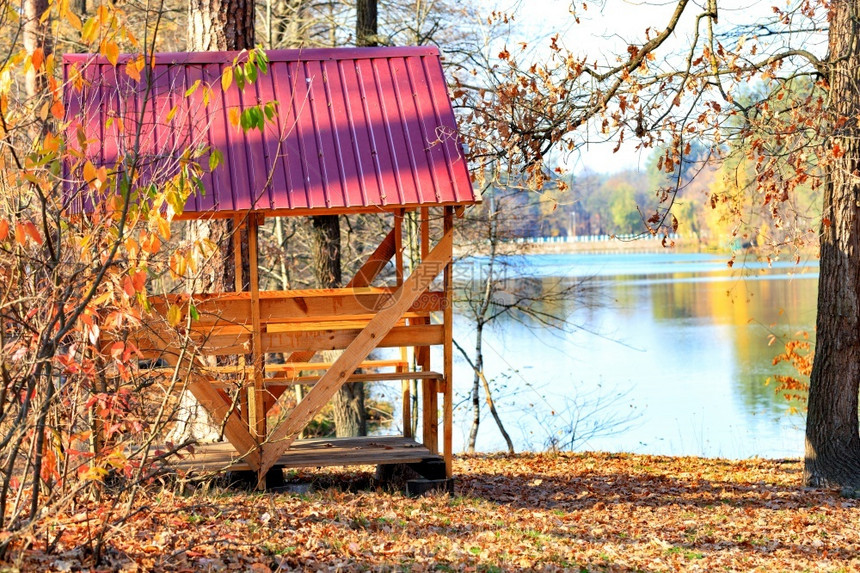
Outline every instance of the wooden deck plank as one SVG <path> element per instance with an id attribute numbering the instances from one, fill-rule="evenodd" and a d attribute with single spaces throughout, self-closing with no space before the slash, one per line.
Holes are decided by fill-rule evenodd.
<path id="1" fill-rule="evenodd" d="M 275 465 L 290 468 L 365 465 L 373 465 L 381 463 L 416 463 L 429 459 L 438 459 L 426 447 L 411 439 L 400 436 L 371 436 L 369 437 L 296 440 L 291 446 L 277 461 Z M 238 461 L 238 455 L 233 447 L 228 443 L 196 445 L 194 454 L 186 454 L 184 459 L 174 461 L 172 466 L 183 471 L 201 472 L 252 469 L 245 461 Z"/>

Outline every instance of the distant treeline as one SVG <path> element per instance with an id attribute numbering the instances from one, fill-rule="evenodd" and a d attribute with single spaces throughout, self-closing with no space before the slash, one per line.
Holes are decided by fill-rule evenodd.
<path id="1" fill-rule="evenodd" d="M 703 246 L 713 248 L 760 247 L 775 249 L 815 245 L 819 217 L 820 191 L 807 186 L 798 189 L 791 201 L 779 207 L 778 217 L 772 217 L 773 206 L 755 196 L 756 189 L 744 157 L 717 160 L 702 150 L 694 150 L 670 174 L 659 169 L 657 160 L 650 161 L 644 170 L 626 170 L 611 174 L 598 173 L 587 169 L 574 175 L 550 177 L 541 191 L 529 191 L 514 178 L 502 178 L 501 183 L 485 190 L 483 210 L 497 209 L 499 219 L 504 219 L 507 238 L 554 237 L 593 235 L 621 235 L 649 233 L 649 228 L 659 232 L 673 232 L 698 240 Z"/>

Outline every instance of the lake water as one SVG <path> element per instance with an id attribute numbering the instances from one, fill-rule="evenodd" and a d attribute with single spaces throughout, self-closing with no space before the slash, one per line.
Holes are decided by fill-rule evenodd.
<path id="1" fill-rule="evenodd" d="M 563 330 L 545 328 L 502 317 L 485 336 L 485 371 L 496 393 L 497 406 L 518 449 L 544 449 L 552 443 L 571 448 L 661 454 L 743 458 L 801 456 L 803 449 L 803 416 L 789 413 L 789 404 L 765 383 L 768 377 L 791 369 L 772 365 L 773 357 L 784 349 L 781 341 L 769 345 L 769 335 L 790 336 L 802 331 L 814 334 L 818 262 L 768 264 L 739 260 L 729 269 L 726 255 L 694 254 L 580 254 L 574 255 L 530 255 L 518 261 L 519 268 L 509 274 L 509 288 L 515 289 L 519 275 L 538 276 L 540 288 L 550 289 L 559 283 L 583 282 L 577 300 L 547 306 L 542 310 L 567 316 L 573 327 Z M 471 414 L 465 401 L 472 377 L 468 365 L 458 357 L 455 361 L 455 452 L 464 450 Z M 485 405 L 477 448 L 484 451 L 504 450 L 504 443 Z M 461 305 L 455 313 L 455 337 L 464 348 L 474 347 L 474 331 Z M 478 258 L 462 263 L 457 274 L 461 279 L 478 276 L 483 262 Z"/>

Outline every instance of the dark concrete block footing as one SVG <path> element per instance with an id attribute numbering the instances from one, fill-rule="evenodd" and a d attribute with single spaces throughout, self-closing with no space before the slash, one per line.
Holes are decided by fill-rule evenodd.
<path id="1" fill-rule="evenodd" d="M 442 479 L 420 479 L 408 480 L 406 486 L 407 495 L 411 497 L 417 497 L 434 492 L 454 494 L 454 478 L 444 478 Z"/>
<path id="2" fill-rule="evenodd" d="M 227 473 L 227 480 L 229 487 L 253 490 L 257 488 L 257 473 L 252 471 L 235 471 Z M 275 490 L 283 488 L 286 484 L 282 467 L 274 467 L 266 473 L 266 490 Z"/>

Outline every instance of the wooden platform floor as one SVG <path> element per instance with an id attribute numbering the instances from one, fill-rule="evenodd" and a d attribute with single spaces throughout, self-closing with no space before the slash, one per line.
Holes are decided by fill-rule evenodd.
<path id="1" fill-rule="evenodd" d="M 427 460 L 441 460 L 442 456 L 431 453 L 426 447 L 412 439 L 399 436 L 369 436 L 371 437 L 314 439 L 298 440 L 279 459 L 276 465 L 289 468 L 360 465 L 372 465 L 384 463 L 415 463 Z M 196 445 L 193 454 L 184 454 L 184 458 L 173 462 L 173 467 L 186 471 L 203 472 L 213 472 L 246 470 L 250 469 L 248 465 L 240 460 L 238 454 L 228 442 Z"/>

